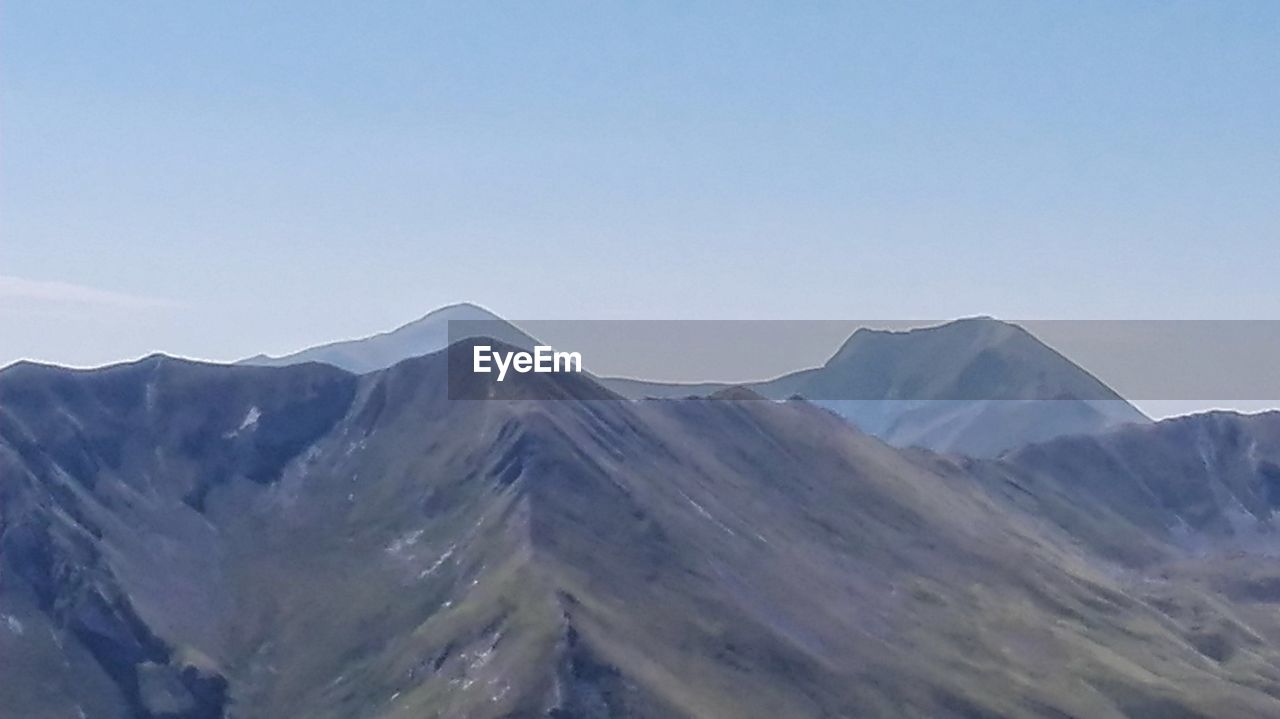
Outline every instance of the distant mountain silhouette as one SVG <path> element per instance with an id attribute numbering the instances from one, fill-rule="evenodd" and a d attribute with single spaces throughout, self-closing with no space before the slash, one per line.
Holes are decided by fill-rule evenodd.
<path id="1" fill-rule="evenodd" d="M 335 342 L 278 357 L 259 355 L 243 360 L 239 364 L 263 366 L 283 366 L 308 362 L 321 362 L 359 374 L 387 368 L 402 360 L 437 352 L 445 348 L 451 340 L 465 339 L 468 334 L 455 328 L 455 337 L 449 338 L 449 322 L 456 321 L 476 327 L 479 334 L 513 345 L 527 347 L 535 344 L 534 340 L 486 309 L 469 303 L 459 303 L 435 310 L 421 318 L 391 331 L 364 338 Z"/>
<path id="2" fill-rule="evenodd" d="M 1017 325 L 988 318 L 970 318 L 908 331 L 857 330 L 822 367 L 798 371 L 773 380 L 744 385 L 772 400 L 801 396 L 836 412 L 864 430 L 893 444 L 990 456 L 1020 445 L 1064 435 L 1093 433 L 1128 423 L 1148 423 L 1149 419 L 1103 383 Z M 670 397 L 711 394 L 726 385 L 678 385 L 605 378 L 603 384 L 628 397 Z"/>

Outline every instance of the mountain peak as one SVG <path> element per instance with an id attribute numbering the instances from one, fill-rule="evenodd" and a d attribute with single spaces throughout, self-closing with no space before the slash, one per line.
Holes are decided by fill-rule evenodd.
<path id="1" fill-rule="evenodd" d="M 1150 420 L 1094 376 L 1044 343 L 1019 325 L 983 316 L 904 330 L 858 329 L 822 367 L 786 376 L 765 385 L 764 395 L 776 397 L 798 394 L 834 410 L 863 429 L 901 446 L 917 445 L 989 456 L 1026 442 L 1066 434 L 1090 433 L 1125 423 L 1143 423 Z"/>
<path id="2" fill-rule="evenodd" d="M 913 400 L 927 399 L 1008 400 L 1075 398 L 1082 399 L 1120 399 L 1111 389 L 1018 325 L 988 317 L 971 317 L 931 326 L 899 330 L 858 329 L 826 363 L 825 369 L 841 369 L 844 376 L 856 376 L 865 389 L 855 396 L 834 394 L 831 398 L 878 398 Z"/>
<path id="3" fill-rule="evenodd" d="M 938 324 L 902 329 L 888 329 L 865 327 L 858 328 L 827 363 L 835 362 L 842 356 L 860 349 L 863 344 L 874 342 L 922 342 L 930 340 L 937 341 L 944 339 L 951 341 L 992 341 L 1006 338 L 1015 334 L 1031 335 L 1018 325 L 988 316 L 981 315 L 956 319 Z"/>
<path id="4" fill-rule="evenodd" d="M 458 302 L 439 307 L 417 319 L 405 324 L 401 328 L 408 327 L 431 321 L 485 320 L 502 320 L 497 314 L 481 306 L 468 302 Z"/>
<path id="5" fill-rule="evenodd" d="M 526 347 L 536 344 L 534 340 L 486 308 L 468 302 L 460 302 L 441 307 L 395 329 L 362 338 L 329 343 L 279 357 L 260 355 L 242 360 L 241 364 L 276 366 L 313 362 L 325 363 L 360 374 L 388 368 L 403 360 L 441 351 L 453 340 L 482 335 L 491 336 L 509 344 Z M 450 322 L 465 322 L 473 324 L 456 330 L 451 338 Z"/>

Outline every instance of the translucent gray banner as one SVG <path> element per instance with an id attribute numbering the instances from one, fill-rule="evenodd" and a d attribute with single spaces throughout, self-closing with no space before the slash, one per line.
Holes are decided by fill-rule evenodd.
<path id="1" fill-rule="evenodd" d="M 610 320 L 450 321 L 449 339 L 455 353 L 450 362 L 450 396 L 462 400 L 512 395 L 496 389 L 518 382 L 530 399 L 564 397 L 563 386 L 530 380 L 539 375 L 581 374 L 625 397 L 703 396 L 740 385 L 769 400 L 798 396 L 813 400 L 1127 400 L 1270 403 L 1280 399 L 1280 320 L 1054 320 L 998 321 L 986 317 L 953 321 L 897 320 L 700 321 L 688 320 Z M 543 360 L 550 351 L 580 358 L 581 372 L 562 364 L 542 373 L 534 356 L 541 345 Z M 529 353 L 528 364 L 514 356 L 500 380 L 500 352 Z M 488 362 L 475 363 L 477 346 L 488 347 Z"/>

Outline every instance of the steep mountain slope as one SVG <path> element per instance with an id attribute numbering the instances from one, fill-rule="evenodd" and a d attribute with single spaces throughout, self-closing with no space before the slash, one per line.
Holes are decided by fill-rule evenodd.
<path id="1" fill-rule="evenodd" d="M 239 364 L 262 366 L 284 366 L 309 362 L 321 362 L 359 374 L 387 368 L 405 359 L 437 352 L 445 348 L 450 342 L 465 339 L 471 335 L 464 329 L 455 329 L 455 336 L 450 338 L 449 322 L 475 323 L 475 331 L 513 345 L 529 348 L 537 342 L 489 311 L 468 303 L 460 303 L 439 308 L 416 320 L 391 331 L 364 338 L 331 343 L 278 357 L 259 355 L 243 360 Z"/>
<path id="2" fill-rule="evenodd" d="M 1280 539 L 1274 517 L 1280 502 L 1280 411 L 1248 416 L 1223 411 L 1169 419 L 1154 425 L 1125 427 L 1105 435 L 1069 437 L 1020 449 L 1008 455 L 1009 463 L 1049 476 L 1070 478 L 1072 493 L 1078 498 L 1090 497 L 1122 514 L 1131 523 L 1157 535 L 1171 535 L 1191 550 L 1228 539 L 1241 546 L 1270 553 L 1280 551 Z"/>
<path id="3" fill-rule="evenodd" d="M 287 372 L 202 365 L 154 357 L 133 364 L 85 373 L 20 363 L 0 374 L 0 605 L 15 633 L 4 663 L 5 704 L 19 716 L 76 716 L 75 706 L 90 716 L 221 716 L 228 686 L 217 661 L 227 628 L 236 622 L 234 593 L 226 581 L 221 535 L 202 513 L 210 492 L 229 481 L 265 486 L 277 481 L 286 463 L 332 427 L 354 397 L 355 379 L 343 372 L 316 364 Z"/>
<path id="4" fill-rule="evenodd" d="M 898 446 L 915 446 L 989 457 L 1011 448 L 1064 435 L 1096 433 L 1126 423 L 1148 423 L 1149 419 L 1100 381 L 1016 325 L 987 318 L 973 318 L 902 332 L 860 329 L 822 366 L 747 386 L 766 398 L 804 397 L 833 410 L 863 430 Z M 706 394 L 720 388 L 713 385 L 683 386 L 607 379 L 603 384 L 629 397 L 671 397 Z"/>
<path id="5" fill-rule="evenodd" d="M 24 365 L 0 373 L 0 660 L 0 698 L 25 716 L 154 717 L 1103 717 L 1268 717 L 1280 714 L 1280 626 L 1265 571 L 1243 590 L 1205 581 L 1216 544 L 1187 553 L 1176 534 L 1144 521 L 1097 490 L 1072 491 L 1077 469 L 1028 460 L 980 461 L 892 449 L 806 402 L 753 402 L 741 391 L 706 400 L 632 402 L 619 399 L 583 376 L 526 375 L 489 388 L 491 401 L 449 401 L 445 377 L 469 356 L 466 345 L 359 377 L 315 363 L 285 368 L 218 367 L 158 358 L 107 370 L 78 372 Z M 1276 460 L 1269 427 L 1260 427 L 1257 472 Z"/>

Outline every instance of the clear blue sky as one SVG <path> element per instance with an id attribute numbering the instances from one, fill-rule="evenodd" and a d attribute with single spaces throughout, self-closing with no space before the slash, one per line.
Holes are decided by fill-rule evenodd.
<path id="1" fill-rule="evenodd" d="M 77 2 L 6 0 L 0 8 L 0 365 L 21 357 L 89 365 L 159 351 L 218 360 L 284 350 L 393 327 L 448 301 L 475 300 L 512 319 L 597 317 L 934 318 L 983 313 L 1011 318 L 1277 318 L 1280 300 L 1280 2 L 594 3 Z"/>

